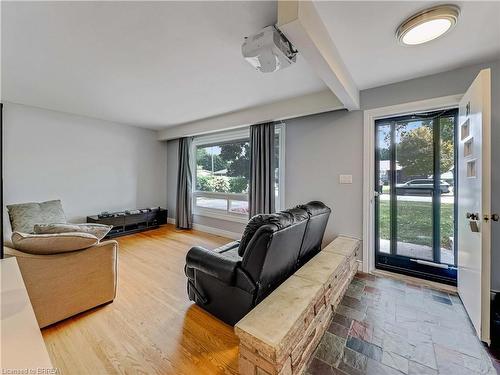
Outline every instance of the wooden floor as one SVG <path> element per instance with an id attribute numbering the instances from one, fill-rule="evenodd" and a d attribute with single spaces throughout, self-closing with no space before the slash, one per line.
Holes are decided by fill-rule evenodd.
<path id="1" fill-rule="evenodd" d="M 213 248 L 230 241 L 224 238 L 196 231 L 178 231 L 170 224 L 159 229 L 120 238 L 117 296 L 113 303 L 94 309 L 42 330 L 44 339 L 54 366 L 63 374 L 232 374 L 237 373 L 238 341 L 231 327 L 224 324 L 188 301 L 186 290 L 186 279 L 183 271 L 186 253 L 191 246 L 198 245 Z"/>

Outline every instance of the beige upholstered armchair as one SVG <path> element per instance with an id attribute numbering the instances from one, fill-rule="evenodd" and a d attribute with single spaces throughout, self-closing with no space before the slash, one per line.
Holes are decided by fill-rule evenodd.
<path id="1" fill-rule="evenodd" d="M 97 306 L 112 302 L 116 295 L 117 279 L 118 245 L 116 241 L 104 241 L 88 248 L 76 251 L 57 253 L 47 255 L 33 254 L 14 249 L 10 239 L 11 226 L 7 218 L 4 234 L 5 243 L 4 250 L 5 257 L 15 256 L 19 266 L 40 328 L 42 328 Z"/>
<path id="2" fill-rule="evenodd" d="M 118 246 L 117 241 L 106 241 L 84 250 L 48 255 L 37 255 L 25 253 L 8 247 L 4 247 L 5 256 L 16 256 L 38 323 L 41 328 L 97 306 L 113 301 L 116 295 Z"/>

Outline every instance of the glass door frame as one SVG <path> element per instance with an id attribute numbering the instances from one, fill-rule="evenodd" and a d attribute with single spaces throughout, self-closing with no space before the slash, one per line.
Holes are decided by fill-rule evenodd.
<path id="1" fill-rule="evenodd" d="M 374 144 L 375 162 L 374 174 L 375 182 L 375 187 L 379 187 L 380 175 L 379 151 L 377 139 L 377 129 L 380 124 L 390 124 L 390 173 L 388 177 L 390 189 L 390 253 L 380 252 L 380 235 L 379 228 L 380 198 L 377 190 L 374 201 L 374 212 L 375 268 L 391 271 L 449 284 L 456 285 L 457 273 L 457 195 L 458 178 L 456 170 L 458 156 L 457 151 L 458 133 L 457 129 L 458 115 L 458 108 L 428 112 L 421 112 L 409 115 L 388 117 L 375 120 Z M 433 261 L 439 264 L 441 255 L 441 239 L 440 235 L 441 207 L 441 173 L 440 169 L 441 155 L 441 129 L 439 121 L 441 117 L 449 117 L 451 114 L 454 118 L 454 201 L 453 206 L 454 218 L 453 222 L 454 232 L 453 250 L 454 256 L 454 264 L 440 267 L 416 262 L 409 257 L 397 254 L 397 199 L 396 184 L 397 180 L 396 161 L 396 123 L 413 119 L 433 119 L 433 166 L 434 186 L 428 190 L 432 193 L 432 227 Z"/>

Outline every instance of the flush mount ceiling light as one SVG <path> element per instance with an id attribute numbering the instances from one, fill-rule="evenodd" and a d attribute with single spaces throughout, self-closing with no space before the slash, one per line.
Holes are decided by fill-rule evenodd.
<path id="1" fill-rule="evenodd" d="M 408 45 L 416 45 L 428 42 L 441 36 L 453 28 L 457 22 L 460 14 L 460 8 L 454 5 L 442 5 L 433 7 L 418 13 L 403 22 L 397 29 L 396 36 L 400 43 Z"/>

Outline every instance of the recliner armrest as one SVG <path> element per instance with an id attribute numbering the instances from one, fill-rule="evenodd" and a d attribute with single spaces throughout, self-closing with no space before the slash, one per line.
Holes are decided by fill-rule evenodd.
<path id="1" fill-rule="evenodd" d="M 234 283 L 235 275 L 235 270 L 240 262 L 226 257 L 222 254 L 198 246 L 194 246 L 188 252 L 186 258 L 186 267 L 195 269 L 214 277 L 227 284 L 231 285 Z"/>

